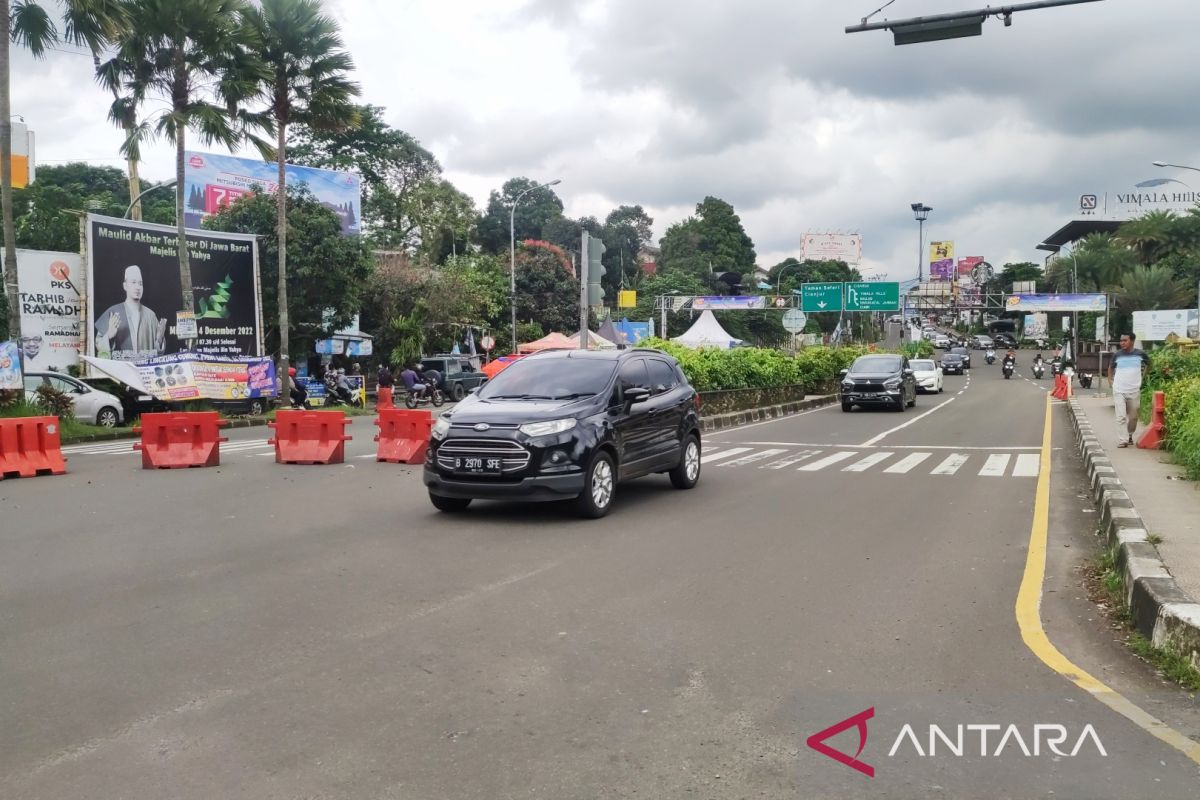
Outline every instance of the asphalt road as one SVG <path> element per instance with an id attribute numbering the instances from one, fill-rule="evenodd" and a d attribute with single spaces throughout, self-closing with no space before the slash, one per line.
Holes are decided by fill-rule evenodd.
<path id="1" fill-rule="evenodd" d="M 369 418 L 355 421 L 345 465 L 304 467 L 273 464 L 264 428 L 234 431 L 218 469 L 148 472 L 124 443 L 74 447 L 66 477 L 0 481 L 0 797 L 7 798 L 743 798 L 751 797 L 1194 798 L 1200 793 L 1198 766 L 1045 666 L 1022 642 L 1013 611 L 1029 544 L 1048 382 L 1001 381 L 998 367 L 979 367 L 904 413 L 821 410 L 710 436 L 698 489 L 679 493 L 661 476 L 622 487 L 614 513 L 600 521 L 578 521 L 560 507 L 478 503 L 458 518 L 431 510 L 416 468 L 374 463 Z M 1041 616 L 1051 639 L 1069 658 L 1182 732 L 1200 740 L 1200 712 L 1123 652 L 1079 588 L 1078 568 L 1095 539 L 1064 409 L 1053 410 L 1049 561 Z M 930 723 L 955 738 L 958 725 L 1013 725 L 1032 751 L 1035 724 L 1064 725 L 1068 753 L 1089 724 L 1107 755 L 1087 739 L 1077 756 L 1026 755 L 1011 738 L 997 757 L 999 731 L 989 734 L 986 757 L 968 728 L 961 758 L 939 739 L 929 756 Z M 809 735 L 873 708 L 859 762 L 875 769 L 871 778 L 806 746 Z M 859 738 L 852 727 L 827 743 L 854 756 Z M 907 739 L 893 745 L 909 724 L 925 756 Z"/>

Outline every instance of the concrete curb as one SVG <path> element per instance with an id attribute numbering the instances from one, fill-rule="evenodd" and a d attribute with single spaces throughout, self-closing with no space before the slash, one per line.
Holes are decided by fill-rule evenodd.
<path id="1" fill-rule="evenodd" d="M 1149 540 L 1149 533 L 1087 419 L 1079 413 L 1077 399 L 1071 398 L 1068 407 L 1078 446 L 1087 472 L 1093 498 L 1100 511 L 1100 528 L 1121 572 L 1124 593 L 1136 631 L 1147 638 L 1155 646 L 1188 658 L 1193 667 L 1200 669 L 1200 604 L 1179 587 L 1156 548 Z"/>
<path id="2" fill-rule="evenodd" d="M 720 414 L 701 418 L 701 431 L 711 432 L 756 422 L 780 418 L 808 410 L 838 403 L 838 396 L 833 394 L 782 404 Z"/>

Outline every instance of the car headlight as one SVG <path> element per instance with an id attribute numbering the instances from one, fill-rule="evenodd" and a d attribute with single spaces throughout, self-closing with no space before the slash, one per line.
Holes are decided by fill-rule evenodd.
<path id="1" fill-rule="evenodd" d="M 847 379 L 842 381 L 842 387 L 849 389 L 854 387 L 854 380 Z"/>
<path id="2" fill-rule="evenodd" d="M 897 377 L 888 380 L 884 382 L 885 388 L 892 388 L 890 389 L 898 388 L 901 384 L 901 378 Z"/>
<path id="3" fill-rule="evenodd" d="M 573 429 L 577 423 L 576 419 L 572 418 L 540 422 L 528 423 L 519 426 L 518 430 L 522 433 L 529 436 L 541 436 L 557 434 Z"/>
<path id="4" fill-rule="evenodd" d="M 431 434 L 432 438 L 439 440 L 443 439 L 449 433 L 451 426 L 450 420 L 443 418 L 439 418 L 432 427 Z"/>

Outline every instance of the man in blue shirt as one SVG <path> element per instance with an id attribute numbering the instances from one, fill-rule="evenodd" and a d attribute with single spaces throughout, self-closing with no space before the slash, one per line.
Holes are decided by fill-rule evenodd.
<path id="1" fill-rule="evenodd" d="M 1137 426 L 1140 407 L 1141 386 L 1149 363 L 1147 355 L 1141 350 L 1135 347 L 1135 334 L 1127 333 L 1120 336 L 1120 348 L 1115 354 L 1109 369 L 1109 377 L 1112 385 L 1118 435 L 1118 447 L 1123 448 L 1133 445 L 1133 435 Z"/>

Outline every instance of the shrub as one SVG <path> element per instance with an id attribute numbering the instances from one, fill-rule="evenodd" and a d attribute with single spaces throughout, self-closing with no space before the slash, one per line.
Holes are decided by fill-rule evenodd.
<path id="1" fill-rule="evenodd" d="M 42 413 L 52 416 L 56 416 L 63 420 L 75 418 L 72 399 L 66 393 L 62 392 L 47 384 L 40 384 L 35 393 L 35 403 Z"/>
<path id="2" fill-rule="evenodd" d="M 737 348 L 730 350 L 707 348 L 696 350 L 678 344 L 657 339 L 646 339 L 639 345 L 662 350 L 677 360 L 691 384 L 699 391 L 707 391 L 748 388 L 771 388 L 790 385 L 803 385 L 806 393 L 831 391 L 837 380 L 840 370 L 848 368 L 854 359 L 866 352 L 865 348 L 853 346 L 839 348 L 817 347 L 804 348 L 794 358 L 780 351 L 763 348 Z"/>

